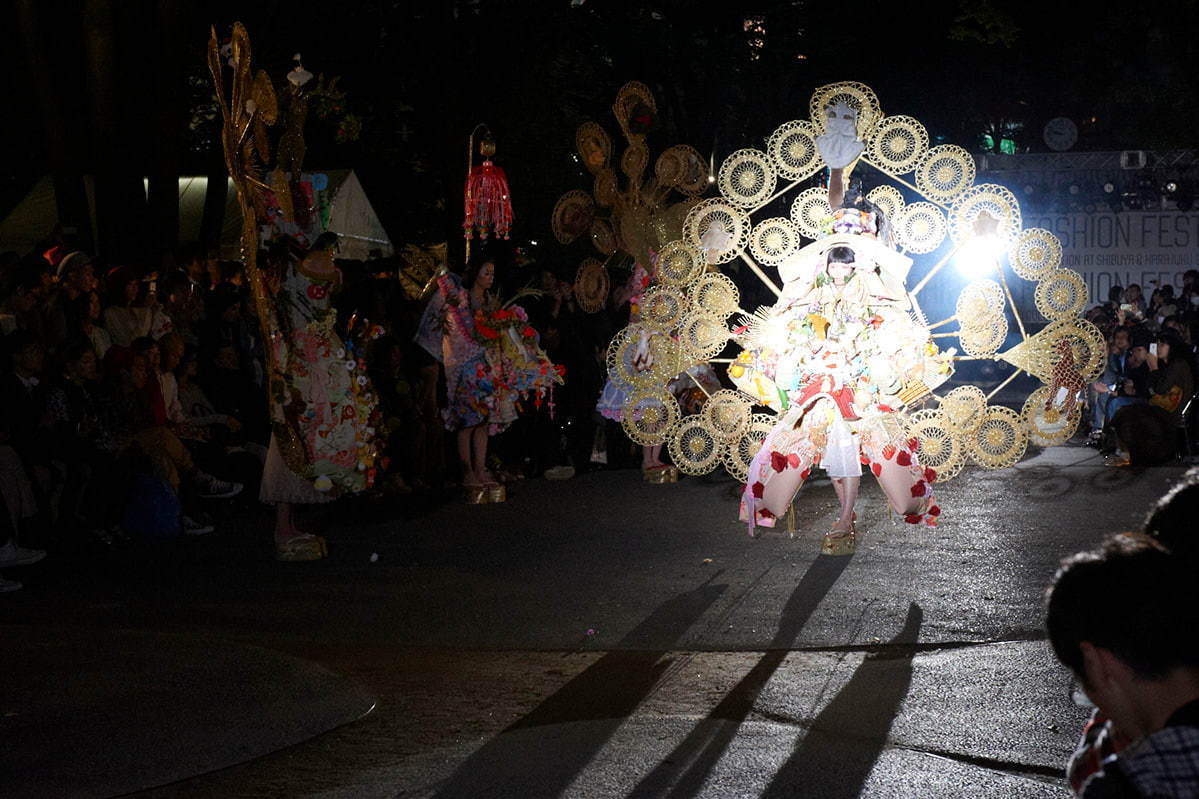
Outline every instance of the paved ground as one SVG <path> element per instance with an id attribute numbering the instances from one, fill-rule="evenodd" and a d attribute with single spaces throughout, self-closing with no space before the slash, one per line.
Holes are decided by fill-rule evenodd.
<path id="1" fill-rule="evenodd" d="M 775 532 L 751 541 L 736 520 L 735 486 L 729 480 L 686 480 L 676 485 L 650 486 L 631 471 L 597 473 L 561 483 L 533 481 L 515 486 L 506 506 L 453 505 L 399 517 L 388 507 L 336 508 L 328 517 L 333 557 L 319 564 L 277 564 L 270 557 L 265 514 L 238 534 L 168 545 L 98 576 L 93 568 L 51 565 L 26 574 L 27 590 L 0 599 L 0 623 L 56 628 L 152 631 L 171 639 L 259 645 L 355 680 L 378 704 L 365 718 L 261 759 L 140 794 L 146 796 L 816 796 L 841 797 L 1062 796 L 1060 769 L 1085 714 L 1067 700 L 1069 681 L 1049 654 L 1041 629 L 1042 590 L 1060 558 L 1114 531 L 1136 527 L 1151 503 L 1183 472 L 1181 466 L 1140 471 L 1104 468 L 1093 450 L 1063 446 L 1002 472 L 968 472 L 937 490 L 946 514 L 939 529 L 916 528 L 888 519 L 876 487 L 867 486 L 859 513 L 864 535 L 853 558 L 818 558 L 818 539 L 836 504 L 828 484 L 805 487 L 798 536 Z M 197 771 L 183 758 L 178 778 Z M 178 717 L 181 735 L 193 721 Z"/>

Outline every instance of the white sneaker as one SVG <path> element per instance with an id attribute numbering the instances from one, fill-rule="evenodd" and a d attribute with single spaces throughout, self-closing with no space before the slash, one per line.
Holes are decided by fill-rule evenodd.
<path id="1" fill-rule="evenodd" d="M 0 547 L 0 567 L 9 567 L 33 564 L 43 559 L 47 553 L 43 550 L 27 549 L 18 546 L 10 539 L 6 544 Z"/>
<path id="2" fill-rule="evenodd" d="M 23 587 L 21 582 L 6 579 L 0 576 L 0 593 L 17 591 Z"/>
<path id="3" fill-rule="evenodd" d="M 202 471 L 197 471 L 195 477 L 195 484 L 202 498 L 215 499 L 230 498 L 240 493 L 243 489 L 243 483 L 223 481 Z"/>
<path id="4" fill-rule="evenodd" d="M 194 520 L 187 516 L 182 516 L 182 530 L 185 535 L 203 535 L 211 533 L 215 530 L 214 525 L 199 522 Z"/>

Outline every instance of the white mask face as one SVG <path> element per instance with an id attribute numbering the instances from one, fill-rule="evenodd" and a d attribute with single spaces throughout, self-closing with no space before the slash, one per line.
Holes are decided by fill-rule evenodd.
<path id="1" fill-rule="evenodd" d="M 838 103 L 826 108 L 826 127 L 829 132 L 838 135 L 857 139 L 857 111 L 844 103 Z"/>

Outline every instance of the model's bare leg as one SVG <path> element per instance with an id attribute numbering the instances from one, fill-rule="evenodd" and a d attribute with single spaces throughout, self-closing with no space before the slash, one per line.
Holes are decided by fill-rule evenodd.
<path id="1" fill-rule="evenodd" d="M 487 424 L 485 423 L 472 428 L 471 438 L 474 473 L 478 481 L 484 484 L 496 482 L 494 478 L 486 468 L 488 441 L 488 435 Z"/>
<path id="2" fill-rule="evenodd" d="M 852 477 L 832 478 L 840 503 L 840 515 L 838 519 L 832 526 L 831 531 L 836 532 L 849 532 L 853 530 L 854 524 L 854 507 L 859 493 L 861 477 Z"/>
<path id="3" fill-rule="evenodd" d="M 642 446 L 643 454 L 643 461 L 642 465 L 643 469 L 653 468 L 663 465 L 660 456 L 662 445 L 656 445 Z"/>
<path id="4" fill-rule="evenodd" d="M 465 486 L 477 486 L 482 482 L 475 472 L 471 451 L 472 435 L 475 428 L 466 428 L 458 431 L 456 441 L 458 454 L 462 469 L 462 481 Z"/>
<path id="5" fill-rule="evenodd" d="M 294 509 L 290 503 L 282 502 L 276 504 L 276 523 L 274 537 L 276 545 L 280 545 L 298 536 L 306 534 L 295 525 Z"/>

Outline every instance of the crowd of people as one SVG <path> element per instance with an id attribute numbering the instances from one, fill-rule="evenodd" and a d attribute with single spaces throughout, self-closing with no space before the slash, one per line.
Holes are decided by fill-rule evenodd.
<path id="1" fill-rule="evenodd" d="M 168 267 L 151 270 L 120 263 L 100 263 L 83 251 L 56 244 L 23 256 L 8 252 L 0 257 L 0 332 L 3 336 L 0 391 L 0 570 L 33 562 L 59 547 L 118 547 L 143 537 L 210 533 L 229 512 L 224 506 L 250 508 L 257 503 L 272 430 L 267 392 L 270 378 L 261 330 L 242 265 L 193 247 L 177 253 Z M 520 301 L 549 359 L 571 377 L 546 395 L 517 397 L 506 421 L 508 432 L 493 439 L 482 460 L 457 468 L 453 397 L 448 395 L 441 343 L 442 320 L 432 342 L 418 335 L 429 296 L 409 296 L 395 278 L 397 259 L 339 263 L 344 280 L 334 299 L 339 329 L 372 327 L 364 359 L 380 413 L 381 458 L 377 486 L 396 495 L 416 493 L 435 501 L 452 495 L 455 487 L 483 479 L 509 482 L 537 474 L 563 480 L 592 467 L 631 465 L 637 456 L 614 424 L 594 413 L 605 377 L 604 350 L 628 312 L 627 301 L 597 315 L 581 312 L 569 283 L 533 266 L 509 267 L 506 281 L 492 271 L 493 297 L 530 285 L 537 290 Z M 12 573 L 0 571 L 0 591 L 20 588 Z"/>
<path id="2" fill-rule="evenodd" d="M 1147 301 L 1139 284 L 1112 287 L 1106 302 L 1091 309 L 1086 317 L 1103 331 L 1109 347 L 1103 376 L 1088 387 L 1089 442 L 1111 456 L 1110 464 L 1147 466 L 1161 464 L 1189 451 L 1192 398 L 1196 389 L 1197 364 L 1195 343 L 1199 332 L 1199 270 L 1186 271 L 1180 291 L 1168 283 L 1154 289 Z"/>

